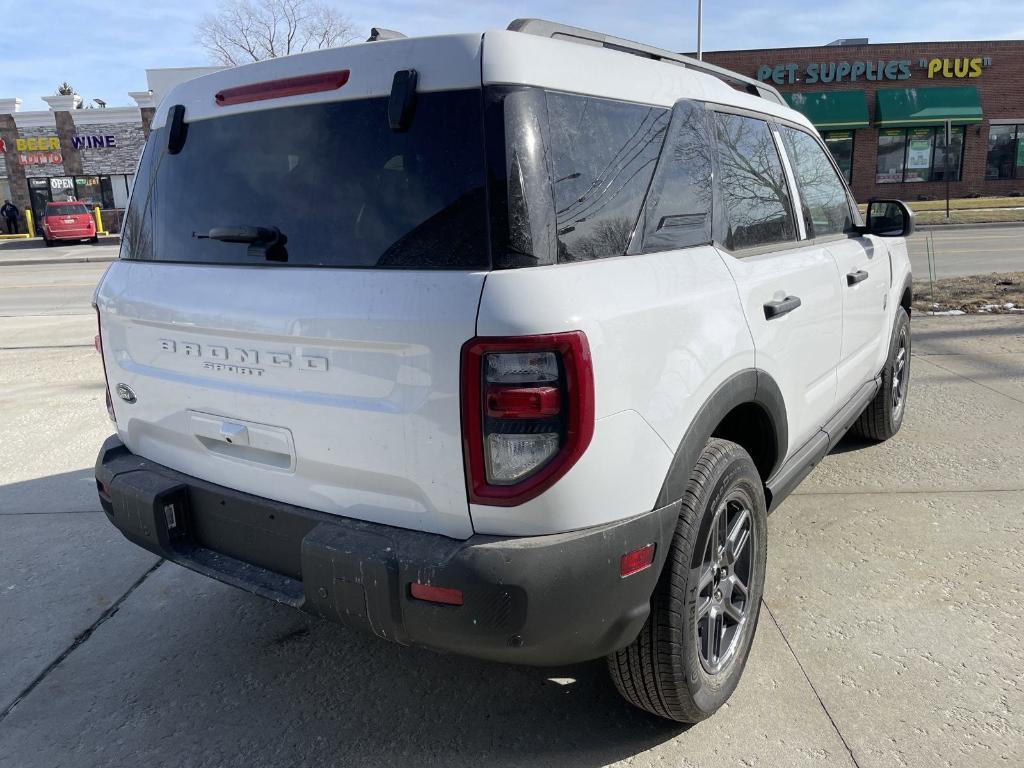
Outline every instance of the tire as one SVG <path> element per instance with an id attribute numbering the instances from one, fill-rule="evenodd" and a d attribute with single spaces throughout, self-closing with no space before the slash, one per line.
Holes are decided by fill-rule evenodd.
<path id="1" fill-rule="evenodd" d="M 46 247 L 48 248 L 53 246 L 53 241 L 49 239 L 44 235 L 43 237 L 45 246 Z"/>
<path id="2" fill-rule="evenodd" d="M 756 629 L 765 576 L 767 537 L 767 514 L 761 478 L 749 455 L 737 444 L 712 437 L 702 451 L 682 498 L 680 515 L 663 571 L 651 599 L 651 612 L 638 637 L 630 645 L 608 657 L 609 671 L 619 693 L 630 703 L 660 717 L 679 722 L 696 723 L 710 716 L 728 700 L 739 682 Z M 747 533 L 734 563 L 723 565 L 729 571 L 726 578 L 710 576 L 711 535 L 717 531 L 724 515 L 726 532 Z M 733 614 L 740 612 L 741 619 L 721 644 L 717 660 L 706 642 L 709 620 L 728 606 Z M 733 580 L 735 576 L 746 583 L 746 599 Z M 727 547 L 721 556 L 728 561 Z"/>
<path id="3" fill-rule="evenodd" d="M 905 414 L 910 377 L 911 336 L 909 316 L 903 307 L 898 307 L 890 343 L 888 356 L 882 372 L 882 383 L 878 392 L 850 430 L 862 438 L 879 442 L 886 441 L 899 431 Z"/>
<path id="4" fill-rule="evenodd" d="M 93 245 L 97 245 L 99 241 L 98 236 L 95 235 L 90 238 L 89 239 L 89 243 Z"/>

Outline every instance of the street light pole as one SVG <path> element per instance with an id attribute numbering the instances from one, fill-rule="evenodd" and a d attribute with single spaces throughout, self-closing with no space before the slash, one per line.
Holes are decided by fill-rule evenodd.
<path id="1" fill-rule="evenodd" d="M 697 56 L 698 60 L 702 60 L 703 56 L 702 45 L 702 0 L 697 0 Z"/>
<path id="2" fill-rule="evenodd" d="M 944 171 L 946 198 L 946 207 L 945 216 L 947 223 L 950 216 L 950 170 L 949 163 L 951 148 L 952 131 L 951 120 L 947 119 L 944 126 L 945 140 L 944 165 Z"/>

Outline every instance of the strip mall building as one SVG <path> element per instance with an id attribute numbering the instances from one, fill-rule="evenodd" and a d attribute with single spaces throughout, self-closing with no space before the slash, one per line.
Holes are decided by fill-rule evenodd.
<path id="1" fill-rule="evenodd" d="M 949 161 L 951 196 L 1024 194 L 1024 40 L 869 45 L 861 39 L 817 47 L 711 52 L 704 59 L 778 87 L 792 106 L 804 113 L 819 129 L 850 182 L 857 198 L 894 197 L 910 200 L 945 197 L 945 120 L 953 122 Z"/>
<path id="2" fill-rule="evenodd" d="M 21 97 L 0 98 L 0 200 L 11 199 L 21 212 L 32 211 L 37 223 L 48 201 L 77 200 L 101 209 L 104 230 L 119 232 L 138 162 L 147 137 L 155 110 L 163 96 L 177 83 L 221 69 L 216 67 L 146 69 L 147 90 L 127 93 L 134 105 L 86 109 L 77 95 L 42 96 L 49 109 L 23 111 Z M 19 222 L 19 231 L 26 232 L 26 222 L 23 215 Z"/>
<path id="3" fill-rule="evenodd" d="M 0 99 L 0 198 L 12 200 L 22 212 L 31 210 L 37 223 L 48 201 L 79 200 L 102 211 L 104 230 L 119 232 L 120 219 L 126 206 L 135 171 L 154 111 L 152 94 L 148 91 L 131 94 L 137 106 L 87 109 L 78 108 L 81 100 L 77 95 L 44 97 L 50 108 L 44 111 L 21 111 L 19 98 Z M 18 228 L 24 233 L 26 222 L 22 217 Z"/>

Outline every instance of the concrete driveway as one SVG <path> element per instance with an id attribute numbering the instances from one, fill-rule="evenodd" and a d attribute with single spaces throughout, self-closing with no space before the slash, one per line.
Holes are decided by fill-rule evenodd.
<path id="1" fill-rule="evenodd" d="M 85 314 L 0 321 L 0 467 L 0 765 L 4 768 L 118 766 L 605 766 L 1000 766 L 1020 766 L 1024 750 L 1024 327 L 1021 317 L 915 318 L 910 405 L 902 433 L 882 447 L 843 442 L 770 520 L 768 588 L 748 669 L 732 702 L 712 719 L 688 729 L 651 718 L 620 701 L 599 662 L 552 670 L 507 667 L 394 646 L 300 614 L 159 561 L 124 541 L 99 512 L 89 466 L 108 432 L 99 360 L 91 346 L 94 319 Z"/>

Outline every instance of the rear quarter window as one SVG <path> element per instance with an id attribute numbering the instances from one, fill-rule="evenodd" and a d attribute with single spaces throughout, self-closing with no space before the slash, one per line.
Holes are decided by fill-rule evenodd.
<path id="1" fill-rule="evenodd" d="M 670 115 L 667 109 L 549 91 L 547 95 L 548 128 L 557 237 L 557 261 L 562 262 L 582 261 L 621 255 L 626 252 L 664 142 Z"/>

